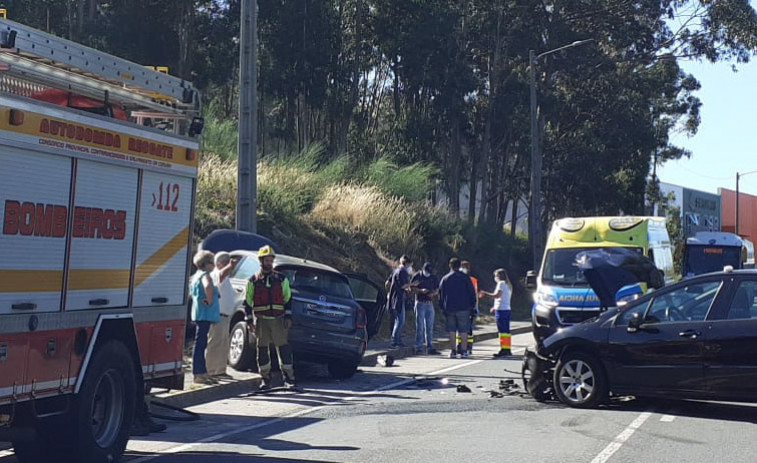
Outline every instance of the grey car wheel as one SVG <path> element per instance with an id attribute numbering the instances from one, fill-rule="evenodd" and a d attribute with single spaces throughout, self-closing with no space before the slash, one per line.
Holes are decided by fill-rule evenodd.
<path id="1" fill-rule="evenodd" d="M 230 338 L 228 360 L 230 366 L 237 370 L 247 370 L 254 362 L 255 353 L 253 344 L 251 341 L 246 321 L 240 321 L 234 325 L 230 334 Z"/>

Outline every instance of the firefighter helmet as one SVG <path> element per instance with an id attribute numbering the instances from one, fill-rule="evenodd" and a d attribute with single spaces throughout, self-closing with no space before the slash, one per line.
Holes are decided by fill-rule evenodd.
<path id="1" fill-rule="evenodd" d="M 267 256 L 270 256 L 275 257 L 275 253 L 272 247 L 268 245 L 265 245 L 258 250 L 258 258 L 261 259 Z"/>

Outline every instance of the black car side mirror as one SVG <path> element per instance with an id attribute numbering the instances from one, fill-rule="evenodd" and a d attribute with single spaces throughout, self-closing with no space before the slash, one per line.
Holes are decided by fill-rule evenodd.
<path id="1" fill-rule="evenodd" d="M 628 323 L 627 332 L 632 333 L 639 331 L 644 321 L 642 315 L 638 313 L 634 313 Z"/>
<path id="2" fill-rule="evenodd" d="M 530 291 L 535 291 L 537 287 L 537 277 L 536 272 L 532 270 L 527 272 L 526 277 L 526 288 Z"/>

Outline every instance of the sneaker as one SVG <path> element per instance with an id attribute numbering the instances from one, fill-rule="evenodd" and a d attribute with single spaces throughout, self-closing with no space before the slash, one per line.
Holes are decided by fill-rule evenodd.
<path id="1" fill-rule="evenodd" d="M 417 347 L 416 349 L 415 347 L 414 353 L 417 355 L 422 355 L 426 352 L 425 351 L 422 347 Z"/>
<path id="2" fill-rule="evenodd" d="M 462 353 L 461 358 L 466 359 L 470 358 L 470 356 L 469 351 L 468 353 L 467 351 Z"/>
<path id="3" fill-rule="evenodd" d="M 430 355 L 438 355 L 441 353 L 432 347 L 429 347 L 427 351 L 427 354 Z"/>
<path id="4" fill-rule="evenodd" d="M 296 382 L 294 379 L 287 378 L 285 374 L 284 381 L 284 387 L 287 388 L 292 389 L 297 387 Z"/>
<path id="5" fill-rule="evenodd" d="M 452 359 L 453 359 L 457 358 L 457 354 L 455 350 L 451 350 L 449 354 L 449 358 Z"/>
<path id="6" fill-rule="evenodd" d="M 258 388 L 259 391 L 263 391 L 270 390 L 271 388 L 270 380 L 266 380 L 264 379 L 261 383 Z"/>
<path id="7" fill-rule="evenodd" d="M 389 349 L 395 350 L 393 349 L 397 349 L 401 346 L 398 344 L 392 343 L 391 345 L 390 343 Z"/>

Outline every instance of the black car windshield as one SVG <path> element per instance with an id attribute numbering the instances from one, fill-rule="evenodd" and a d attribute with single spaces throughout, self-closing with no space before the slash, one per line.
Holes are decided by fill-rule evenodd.
<path id="1" fill-rule="evenodd" d="M 742 254 L 741 247 L 735 246 L 687 246 L 685 252 L 685 263 L 684 276 L 695 275 L 718 271 L 722 271 L 725 266 L 730 265 L 737 269 L 741 267 L 741 262 Z"/>
<path id="2" fill-rule="evenodd" d="M 308 267 L 287 266 L 285 267 L 277 267 L 276 270 L 285 274 L 290 282 L 291 288 L 296 290 L 328 296 L 349 299 L 354 299 L 347 279 L 342 275 L 335 273 Z"/>
<path id="3" fill-rule="evenodd" d="M 559 286 L 582 287 L 588 287 L 589 285 L 582 271 L 575 265 L 576 255 L 580 252 L 599 249 L 595 247 L 584 247 L 582 248 L 575 248 L 553 249 L 547 251 L 542 276 L 542 281 L 549 284 Z M 606 247 L 603 249 L 618 249 L 621 247 Z M 632 248 L 637 250 L 641 253 L 641 248 Z"/>

